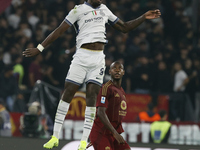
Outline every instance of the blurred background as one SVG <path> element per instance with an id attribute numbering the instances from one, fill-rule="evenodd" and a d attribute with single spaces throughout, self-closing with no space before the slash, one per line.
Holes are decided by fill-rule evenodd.
<path id="1" fill-rule="evenodd" d="M 153 20 L 147 20 L 135 30 L 127 34 L 120 33 L 108 25 L 106 27 L 108 43 L 105 48 L 104 52 L 106 56 L 106 68 L 104 83 L 110 79 L 108 70 L 110 65 L 113 61 L 119 61 L 125 65 L 125 74 L 122 85 L 127 94 L 128 112 L 124 125 L 125 131 L 124 137 L 131 143 L 137 142 L 150 143 L 148 136 L 150 129 L 150 123 L 160 119 L 155 117 L 161 109 L 167 112 L 167 120 L 172 123 L 171 132 L 168 143 L 175 144 L 179 144 L 200 145 L 200 48 L 200 0 L 117 0 L 103 0 L 103 3 L 117 16 L 124 21 L 128 21 L 138 17 L 147 11 L 153 9 L 160 9 L 162 14 L 160 18 Z M 6 0 L 0 2 L 0 136 L 17 136 L 48 138 L 52 133 L 54 117 L 55 113 L 64 85 L 65 78 L 75 50 L 75 40 L 76 34 L 74 28 L 72 27 L 38 56 L 31 58 L 26 58 L 22 56 L 22 52 L 27 48 L 35 47 L 62 22 L 70 10 L 76 5 L 84 3 L 84 0 Z M 85 85 L 82 86 L 72 102 L 63 130 L 61 138 L 70 140 L 79 139 L 82 128 L 77 128 L 83 123 L 85 104 Z M 133 125 L 137 132 L 130 130 Z M 131 135 L 128 131 L 134 134 L 135 138 Z M 36 122 L 29 122 L 35 119 Z"/>

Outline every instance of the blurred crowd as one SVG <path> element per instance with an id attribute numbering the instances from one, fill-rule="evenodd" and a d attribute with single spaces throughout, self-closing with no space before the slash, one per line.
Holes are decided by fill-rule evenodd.
<path id="1" fill-rule="evenodd" d="M 107 35 L 108 43 L 105 48 L 106 60 L 106 70 L 105 81 L 109 80 L 109 67 L 112 62 L 118 60 L 124 64 L 126 73 L 123 82 L 123 87 L 127 93 L 148 93 L 153 92 L 162 93 L 181 92 L 188 93 L 193 101 L 192 103 L 195 107 L 194 100 L 195 93 L 200 90 L 200 19 L 200 9 L 197 9 L 200 4 L 198 1 L 186 0 L 117 0 L 104 0 L 104 2 L 112 12 L 122 20 L 127 21 L 138 17 L 147 11 L 153 9 L 160 9 L 162 14 L 161 18 L 146 21 L 138 28 L 134 31 L 128 34 L 124 34 L 114 30 L 111 26 L 107 25 Z M 63 88 L 66 75 L 75 50 L 75 39 L 76 35 L 75 31 L 72 27 L 41 54 L 33 58 L 26 58 L 22 56 L 22 52 L 27 48 L 35 47 L 44 40 L 44 38 L 58 26 L 73 7 L 84 2 L 83 0 L 13 0 L 11 4 L 0 16 L 0 96 L 7 104 L 10 111 L 24 111 L 26 102 L 23 102 L 23 90 L 32 89 L 37 80 L 42 80 L 50 84 L 59 88 Z"/>

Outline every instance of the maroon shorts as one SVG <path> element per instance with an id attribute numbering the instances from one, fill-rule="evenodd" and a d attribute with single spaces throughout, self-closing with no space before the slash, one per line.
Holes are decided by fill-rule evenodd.
<path id="1" fill-rule="evenodd" d="M 130 146 L 125 142 L 124 144 L 119 144 L 117 141 L 112 135 L 108 134 L 102 134 L 98 132 L 95 132 L 93 129 L 90 135 L 90 139 L 95 150 L 130 150 Z"/>

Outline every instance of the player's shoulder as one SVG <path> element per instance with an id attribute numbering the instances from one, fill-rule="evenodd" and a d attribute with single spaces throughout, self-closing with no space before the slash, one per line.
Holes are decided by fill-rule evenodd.
<path id="1" fill-rule="evenodd" d="M 101 4 L 101 8 L 108 8 L 105 4 Z"/>
<path id="2" fill-rule="evenodd" d="M 100 8 L 105 10 L 109 10 L 109 9 L 105 4 L 101 4 L 101 7 Z"/>
<path id="3" fill-rule="evenodd" d="M 120 90 L 124 93 L 125 93 L 125 91 L 122 86 Z"/>
<path id="4" fill-rule="evenodd" d="M 82 4 L 78 4 L 80 5 L 75 5 L 73 9 L 72 10 L 77 12 L 81 12 L 84 8 L 84 5 Z"/>
<path id="5" fill-rule="evenodd" d="M 109 80 L 109 81 L 105 83 L 102 87 L 102 88 L 106 88 L 111 86 L 113 84 L 111 80 Z"/>
<path id="6" fill-rule="evenodd" d="M 109 88 L 110 89 L 111 88 L 113 84 L 111 80 L 107 82 L 102 86 L 102 95 L 106 95 Z"/>

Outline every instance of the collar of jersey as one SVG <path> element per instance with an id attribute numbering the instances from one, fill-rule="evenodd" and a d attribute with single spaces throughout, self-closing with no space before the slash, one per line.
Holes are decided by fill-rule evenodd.
<path id="1" fill-rule="evenodd" d="M 85 2 L 83 3 L 93 8 L 94 9 L 99 9 L 101 7 L 99 6 L 96 8 L 92 7 L 92 5 L 87 2 Z"/>

